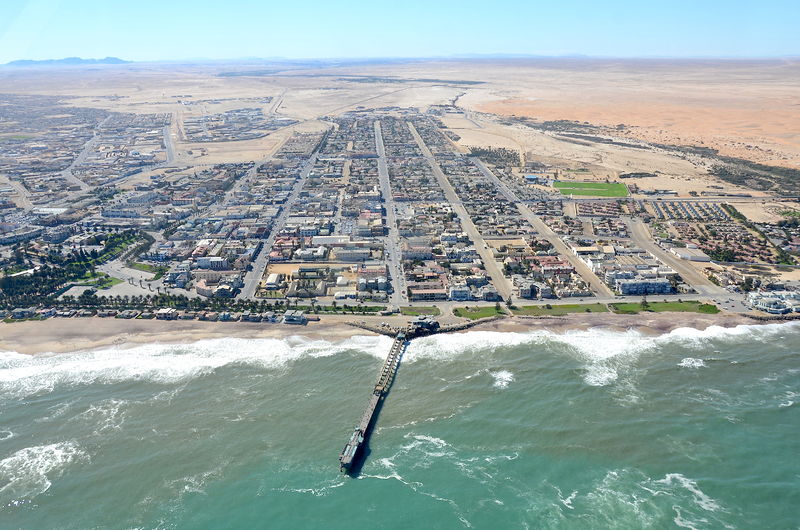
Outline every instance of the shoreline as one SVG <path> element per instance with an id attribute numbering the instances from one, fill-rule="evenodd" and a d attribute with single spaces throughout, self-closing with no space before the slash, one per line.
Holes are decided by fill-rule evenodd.
<path id="1" fill-rule="evenodd" d="M 327 317 L 303 326 L 257 323 L 230 323 L 195 321 L 124 320 L 93 317 L 77 319 L 51 319 L 43 321 L 29 321 L 10 324 L 0 324 L 0 351 L 28 354 L 62 353 L 91 350 L 112 346 L 127 346 L 151 343 L 168 344 L 183 344 L 218 338 L 240 338 L 244 339 L 302 337 L 318 340 L 342 341 L 357 335 L 371 335 L 375 333 L 347 324 L 359 320 L 351 317 Z M 760 325 L 776 323 L 772 321 L 760 322 L 739 314 L 721 313 L 712 315 L 693 313 L 664 313 L 625 315 L 610 313 L 575 314 L 535 317 L 516 316 L 480 323 L 466 330 L 454 332 L 461 333 L 478 331 L 523 332 L 538 330 L 560 333 L 578 330 L 601 329 L 623 332 L 632 329 L 647 335 L 662 335 L 678 328 L 691 328 L 703 330 L 711 326 L 732 327 L 743 324 Z M 407 317 L 382 317 L 373 323 L 386 321 L 395 326 Z"/>

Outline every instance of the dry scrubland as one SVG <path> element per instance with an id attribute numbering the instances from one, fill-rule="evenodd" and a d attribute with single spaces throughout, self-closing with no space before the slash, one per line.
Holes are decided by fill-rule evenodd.
<path id="1" fill-rule="evenodd" d="M 667 144 L 704 146 L 718 149 L 723 154 L 771 164 L 800 168 L 800 106 L 797 101 L 797 88 L 800 84 L 800 62 L 789 60 L 757 61 L 614 61 L 579 59 L 544 59 L 390 63 L 309 69 L 246 64 L 217 66 L 131 65 L 85 69 L 1 71 L 0 91 L 73 95 L 79 105 L 134 112 L 167 111 L 183 114 L 184 109 L 173 96 L 190 95 L 193 100 L 222 98 L 231 99 L 269 95 L 284 98 L 277 113 L 304 121 L 358 107 L 417 106 L 455 102 L 466 109 L 493 114 L 525 116 L 542 120 L 572 120 L 610 126 L 625 124 L 619 135 Z M 636 162 L 615 155 L 613 148 L 599 150 L 542 138 L 533 131 L 513 131 L 479 119 L 473 121 L 461 119 L 447 124 L 460 131 L 464 144 L 491 144 L 508 147 L 539 148 L 543 157 L 568 158 L 620 170 L 637 170 Z M 229 145 L 224 151 L 210 150 L 207 163 L 246 158 L 272 146 L 267 140 L 238 146 Z M 669 170 L 689 176 L 701 174 L 689 164 L 676 168 L 672 156 Z M 654 164 L 656 170 L 665 163 L 644 152 L 642 165 Z M 257 75 L 220 77 L 222 72 L 250 72 Z M 215 109 L 230 109 L 246 105 L 220 103 Z M 192 144 L 179 145 L 179 150 L 191 150 Z M 678 188 L 682 183 L 676 179 L 668 185 Z"/>

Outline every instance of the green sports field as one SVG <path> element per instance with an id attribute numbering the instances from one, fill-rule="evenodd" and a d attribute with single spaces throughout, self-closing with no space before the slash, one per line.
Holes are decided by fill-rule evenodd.
<path id="1" fill-rule="evenodd" d="M 587 196 L 610 197 L 626 197 L 628 194 L 628 190 L 625 184 L 619 183 L 591 182 L 578 182 L 554 181 L 553 186 L 565 195 Z"/>

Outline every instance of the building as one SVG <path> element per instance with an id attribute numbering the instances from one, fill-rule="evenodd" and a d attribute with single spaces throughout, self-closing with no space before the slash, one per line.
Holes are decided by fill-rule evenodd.
<path id="1" fill-rule="evenodd" d="M 283 323 L 288 324 L 295 324 L 302 325 L 306 324 L 307 320 L 304 311 L 296 310 L 287 310 L 284 314 L 283 319 Z"/>
<path id="2" fill-rule="evenodd" d="M 173 308 L 161 308 L 156 311 L 156 318 L 160 320 L 173 320 L 177 319 L 178 315 L 177 309 Z"/>
<path id="3" fill-rule="evenodd" d="M 223 270 L 228 268 L 228 262 L 225 258 L 219 257 L 213 257 L 206 256 L 202 257 L 198 257 L 196 261 L 198 268 L 203 269 L 219 270 Z"/>
<path id="4" fill-rule="evenodd" d="M 687 246 L 686 248 L 680 248 L 676 247 L 671 249 L 671 252 L 677 256 L 681 259 L 690 261 L 701 262 L 710 262 L 711 260 L 709 256 L 704 252 L 697 248 L 691 248 Z"/>
<path id="5" fill-rule="evenodd" d="M 472 294 L 471 290 L 469 286 L 465 284 L 455 284 L 450 287 L 449 292 L 449 296 L 450 300 L 457 301 L 467 301 L 472 299 Z"/>
<path id="6" fill-rule="evenodd" d="M 669 294 L 673 292 L 673 288 L 671 283 L 667 278 L 638 279 L 621 279 L 616 281 L 616 285 L 618 292 L 622 295 L 639 295 L 662 294 Z"/>
<path id="7" fill-rule="evenodd" d="M 11 311 L 11 315 L 13 319 L 21 319 L 30 318 L 36 315 L 37 308 L 33 307 L 27 308 L 16 308 Z"/>

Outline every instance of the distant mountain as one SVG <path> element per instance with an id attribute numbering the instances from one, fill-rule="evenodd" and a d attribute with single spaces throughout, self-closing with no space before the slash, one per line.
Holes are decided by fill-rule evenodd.
<path id="1" fill-rule="evenodd" d="M 5 66 L 48 66 L 71 65 L 84 65 L 107 64 L 126 64 L 132 62 L 113 57 L 108 57 L 100 59 L 85 59 L 77 57 L 67 57 L 69 58 L 58 59 L 36 60 L 16 60 L 8 62 Z"/>

